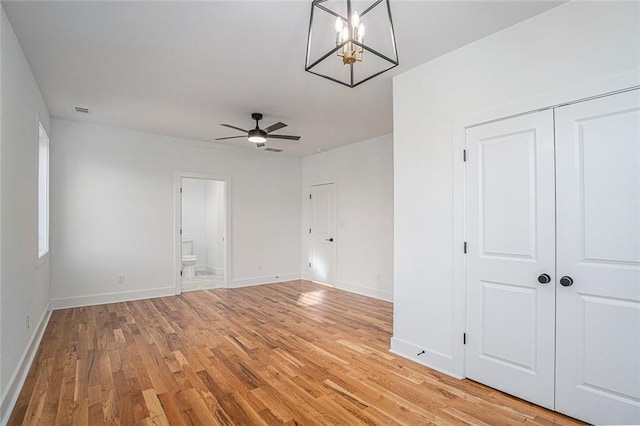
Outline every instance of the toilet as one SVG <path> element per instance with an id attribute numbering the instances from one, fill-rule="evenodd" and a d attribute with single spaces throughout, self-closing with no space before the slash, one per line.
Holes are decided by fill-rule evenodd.
<path id="1" fill-rule="evenodd" d="M 193 254 L 193 239 L 182 239 L 182 262 L 183 278 L 191 278 L 195 276 L 195 269 L 194 267 L 197 261 L 197 256 Z"/>

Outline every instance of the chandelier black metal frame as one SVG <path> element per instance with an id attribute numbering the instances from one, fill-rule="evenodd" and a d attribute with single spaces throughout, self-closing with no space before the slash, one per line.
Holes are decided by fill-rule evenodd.
<path id="1" fill-rule="evenodd" d="M 399 65 L 398 59 L 396 41 L 389 0 L 375 0 L 360 14 L 354 14 L 351 0 L 312 0 L 305 66 L 305 71 L 346 86 L 353 88 Z M 364 42 L 365 29 L 361 20 L 376 7 L 384 7 L 388 27 L 390 32 L 392 53 L 390 57 L 371 47 Z M 320 13 L 326 13 L 336 18 L 336 46 L 316 59 L 311 61 L 311 50 L 315 18 Z M 342 58 L 343 65 L 350 67 L 348 81 L 342 81 L 332 76 L 319 71 L 315 67 L 327 60 L 335 60 L 334 54 Z M 367 59 L 362 57 L 365 51 L 383 60 L 385 65 L 373 71 L 370 75 L 358 78 L 354 76 L 354 67 Z M 343 16 L 325 5 L 329 3 L 346 3 L 346 16 Z"/>

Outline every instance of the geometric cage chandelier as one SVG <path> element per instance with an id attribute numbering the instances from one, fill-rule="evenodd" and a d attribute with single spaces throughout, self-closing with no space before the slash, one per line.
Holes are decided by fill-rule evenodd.
<path id="1" fill-rule="evenodd" d="M 398 62 L 397 49 L 389 0 L 312 0 L 305 67 L 306 71 L 352 88 L 357 86 L 397 66 Z"/>

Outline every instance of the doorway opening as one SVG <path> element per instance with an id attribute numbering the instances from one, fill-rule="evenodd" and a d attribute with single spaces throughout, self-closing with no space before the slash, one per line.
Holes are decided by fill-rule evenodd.
<path id="1" fill-rule="evenodd" d="M 191 291 L 226 287 L 228 282 L 227 253 L 227 181 L 182 175 L 179 182 L 179 247 L 177 251 L 179 264 L 178 289 L 177 293 Z"/>

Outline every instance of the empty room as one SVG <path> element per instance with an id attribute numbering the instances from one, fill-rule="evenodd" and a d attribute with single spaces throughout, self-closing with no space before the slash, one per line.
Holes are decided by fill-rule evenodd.
<path id="1" fill-rule="evenodd" d="M 21 1 L 0 1 L 0 425 L 362 425 L 640 424 L 640 1 L 430 1 L 424 0 Z"/>

